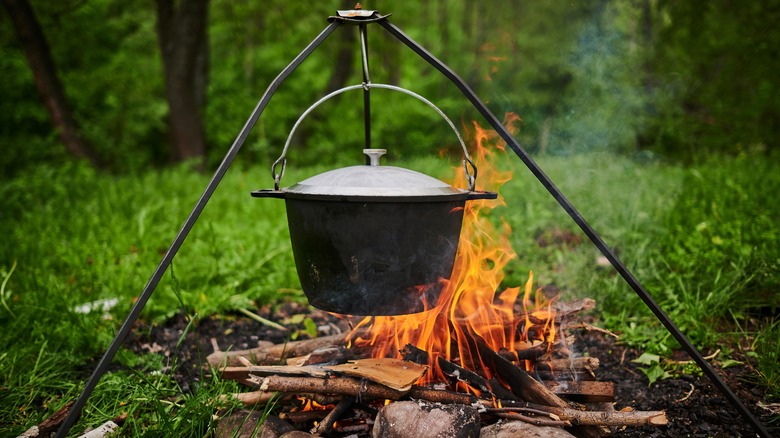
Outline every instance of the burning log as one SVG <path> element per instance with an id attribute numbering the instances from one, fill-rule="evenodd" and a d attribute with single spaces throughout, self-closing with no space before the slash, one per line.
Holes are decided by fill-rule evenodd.
<path id="1" fill-rule="evenodd" d="M 316 427 L 311 430 L 311 433 L 315 435 L 321 435 L 330 431 L 335 423 L 352 405 L 354 398 L 350 397 L 344 397 L 327 416 L 323 418 L 321 422 Z"/>
<path id="2" fill-rule="evenodd" d="M 568 404 L 549 390 L 542 384 L 534 379 L 526 372 L 505 359 L 478 340 L 477 345 L 480 355 L 487 366 L 508 383 L 513 394 L 523 400 L 547 406 L 568 407 Z"/>
<path id="3" fill-rule="evenodd" d="M 492 394 L 491 386 L 485 378 L 471 371 L 457 365 L 447 360 L 440 356 L 437 356 L 437 363 L 439 367 L 444 374 L 457 380 L 464 382 L 488 395 Z M 429 353 L 408 343 L 401 352 L 404 359 L 410 361 L 420 364 L 429 364 Z"/>

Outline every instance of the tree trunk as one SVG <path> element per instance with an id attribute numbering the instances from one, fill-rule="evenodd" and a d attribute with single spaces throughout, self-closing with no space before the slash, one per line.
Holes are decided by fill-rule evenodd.
<path id="1" fill-rule="evenodd" d="M 49 113 L 53 125 L 65 147 L 74 156 L 80 159 L 86 159 L 96 167 L 101 167 L 101 162 L 95 152 L 80 136 L 78 126 L 71 111 L 61 82 L 58 77 L 48 44 L 39 23 L 31 6 L 27 0 L 2 0 L 3 4 L 8 12 L 14 26 L 21 45 L 33 74 L 37 89 Z"/>
<path id="2" fill-rule="evenodd" d="M 181 0 L 174 6 L 174 0 L 157 0 L 157 31 L 160 44 L 165 75 L 166 93 L 169 106 L 171 137 L 171 157 L 174 162 L 194 158 L 205 158 L 206 147 L 204 123 L 202 118 L 205 102 L 208 66 L 208 48 L 207 27 L 209 0 Z"/>
<path id="3" fill-rule="evenodd" d="M 347 84 L 347 80 L 351 77 L 354 71 L 354 62 L 355 52 L 360 53 L 360 46 L 356 44 L 357 34 L 356 29 L 349 27 L 345 29 L 340 29 L 337 42 L 337 53 L 333 60 L 333 71 L 324 91 L 326 93 L 342 88 Z M 354 4 L 353 0 L 343 0 L 341 3 L 341 9 L 351 9 Z"/>

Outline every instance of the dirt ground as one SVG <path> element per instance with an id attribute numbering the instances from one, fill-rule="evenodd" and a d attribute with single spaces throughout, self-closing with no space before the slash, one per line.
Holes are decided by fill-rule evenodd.
<path id="1" fill-rule="evenodd" d="M 731 406 L 711 381 L 703 376 L 689 376 L 660 380 L 650 386 L 646 377 L 632 360 L 638 357 L 641 352 L 622 346 L 610 337 L 596 332 L 581 332 L 576 343 L 580 351 L 600 360 L 601 365 L 596 371 L 597 380 L 615 382 L 616 409 L 631 407 L 637 410 L 666 410 L 670 424 L 662 427 L 634 427 L 614 432 L 613 436 L 630 437 L 747 437 L 756 435 L 748 424 Z M 212 338 L 216 341 L 222 350 L 252 348 L 261 340 L 282 343 L 289 334 L 267 326 L 241 315 L 223 315 L 198 321 L 177 351 L 176 346 L 187 323 L 181 318 L 175 318 L 163 325 L 150 326 L 139 322 L 124 345 L 137 352 L 154 352 L 177 356 L 179 363 L 173 372 L 184 391 L 190 391 L 199 386 L 205 357 L 213 351 Z M 261 309 L 259 313 L 264 317 L 280 322 L 294 315 L 305 314 L 315 322 L 322 334 L 331 334 L 348 328 L 348 322 L 300 304 L 290 303 L 275 309 Z M 745 378 L 751 370 L 741 365 L 718 371 L 736 394 L 765 425 L 770 420 L 769 413 L 756 405 L 763 399 L 763 391 L 749 384 Z M 302 324 L 290 324 L 292 331 L 302 329 Z M 772 430 L 773 436 L 780 436 L 780 427 Z"/>

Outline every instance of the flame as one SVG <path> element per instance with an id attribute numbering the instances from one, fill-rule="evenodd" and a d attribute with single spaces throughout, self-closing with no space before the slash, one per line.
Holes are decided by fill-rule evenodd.
<path id="1" fill-rule="evenodd" d="M 432 372 L 423 377 L 422 384 L 433 380 L 446 381 L 436 362 L 439 356 L 490 377 L 490 372 L 481 362 L 473 341 L 479 339 L 496 352 L 504 348 L 511 352 L 531 345 L 529 341 L 553 343 L 555 332 L 552 323 L 554 314 L 550 304 L 538 290 L 534 295 L 532 272 L 523 287 L 510 287 L 497 294 L 504 277 L 504 268 L 516 255 L 509 242 L 510 226 L 505 222 L 496 228 L 484 215 L 505 202 L 499 194 L 498 200 L 479 200 L 466 203 L 458 253 L 451 278 L 445 283 L 437 304 L 424 312 L 410 315 L 366 317 L 355 326 L 353 333 L 364 327 L 368 328 L 368 334 L 352 340 L 355 345 L 372 347 L 372 354 L 374 358 L 399 357 L 399 350 L 409 343 L 427 352 Z M 477 150 L 472 159 L 479 168 L 478 182 L 483 190 L 495 191 L 512 178 L 512 173 L 498 168 L 495 163 L 502 162 L 506 144 L 491 130 L 484 130 L 475 121 L 469 133 Z M 504 121 L 511 133 L 522 120 L 516 114 L 508 114 Z M 466 186 L 463 170 L 456 172 L 455 186 Z M 479 392 L 460 383 L 458 389 L 474 392 Z M 521 307 L 525 318 L 516 317 L 516 311 Z M 540 330 L 531 328 L 538 327 L 539 321 L 546 321 Z"/>

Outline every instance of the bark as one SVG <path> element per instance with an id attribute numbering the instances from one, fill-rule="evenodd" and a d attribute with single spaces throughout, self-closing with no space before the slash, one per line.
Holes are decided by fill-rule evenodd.
<path id="1" fill-rule="evenodd" d="M 174 162 L 194 158 L 204 158 L 206 151 L 205 130 L 203 121 L 208 65 L 208 42 L 207 31 L 209 0 L 182 0 L 177 4 L 172 0 L 156 0 L 157 8 L 157 32 L 163 60 L 172 144 L 171 157 Z"/>
<path id="2" fill-rule="evenodd" d="M 66 149 L 77 158 L 87 160 L 96 167 L 102 167 L 101 161 L 96 153 L 84 140 L 79 133 L 79 127 L 73 115 L 65 93 L 63 85 L 59 79 L 47 40 L 31 6 L 27 0 L 2 0 L 4 6 L 8 12 L 33 75 L 38 92 L 46 107 L 53 125 Z"/>
<path id="3" fill-rule="evenodd" d="M 207 361 L 211 367 L 219 369 L 231 366 L 239 366 L 244 365 L 239 361 L 238 357 L 242 357 L 247 359 L 254 364 L 261 365 L 280 364 L 286 357 L 296 357 L 306 355 L 318 349 L 331 346 L 337 346 L 345 344 L 351 333 L 343 333 L 311 339 L 291 342 L 284 344 L 280 344 L 268 346 L 261 346 L 251 349 L 230 351 L 226 352 L 220 351 L 216 351 L 207 357 Z M 363 333 L 362 330 L 353 335 L 356 337 Z"/>
<path id="4" fill-rule="evenodd" d="M 414 385 L 409 391 L 398 391 L 373 382 L 345 377 L 329 378 L 269 376 L 263 379 L 259 389 L 266 392 L 299 393 L 311 393 L 334 394 L 382 399 L 399 400 L 408 397 L 415 399 L 421 399 L 433 402 L 471 404 L 477 401 L 476 397 L 472 395 L 439 390 L 434 390 Z"/>
<path id="5" fill-rule="evenodd" d="M 590 426 L 660 426 L 668 424 L 668 420 L 664 411 L 641 411 L 619 412 L 591 411 L 584 411 L 568 408 L 559 408 L 529 404 L 525 404 L 525 407 L 487 408 L 488 413 L 495 414 L 517 412 L 535 413 L 542 412 L 554 415 L 562 421 L 566 421 L 571 423 L 571 425 Z"/>

